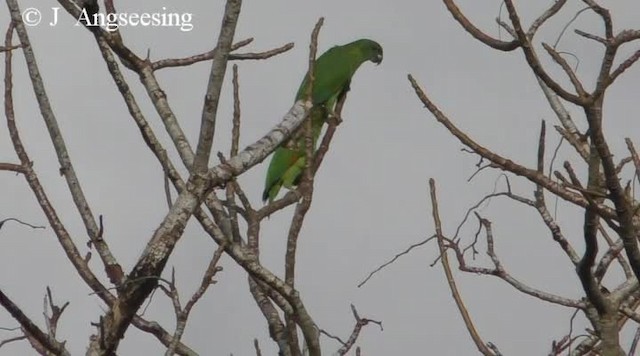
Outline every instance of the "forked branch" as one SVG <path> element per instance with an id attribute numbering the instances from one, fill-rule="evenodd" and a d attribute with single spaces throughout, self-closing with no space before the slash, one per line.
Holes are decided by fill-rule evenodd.
<path id="1" fill-rule="evenodd" d="M 447 248 L 445 244 L 440 217 L 439 215 L 438 206 L 435 183 L 434 179 L 432 177 L 429 181 L 433 218 L 435 226 L 437 240 L 441 256 L 442 265 L 453 297 L 467 329 L 476 346 L 481 353 L 486 356 L 495 356 L 494 352 L 490 350 L 480 336 L 476 329 L 459 292 L 448 261 Z"/>

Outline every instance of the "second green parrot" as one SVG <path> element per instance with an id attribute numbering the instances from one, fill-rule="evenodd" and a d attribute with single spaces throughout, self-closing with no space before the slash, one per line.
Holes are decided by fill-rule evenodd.
<path id="1" fill-rule="evenodd" d="M 383 56 L 383 49 L 377 42 L 367 39 L 362 39 L 340 46 L 333 47 L 317 58 L 314 67 L 314 81 L 311 96 L 313 106 L 309 112 L 312 122 L 313 145 L 315 150 L 316 142 L 328 117 L 332 114 L 337 100 L 340 95 L 348 90 L 351 79 L 362 63 L 369 61 L 377 64 L 381 63 Z M 298 184 L 305 165 L 305 144 L 303 130 L 299 129 L 289 140 L 275 150 L 267 172 L 265 187 L 262 197 L 263 201 L 273 201 L 282 186 L 291 189 Z M 308 89 L 308 76 L 305 76 L 296 94 L 295 101 L 304 99 Z"/>

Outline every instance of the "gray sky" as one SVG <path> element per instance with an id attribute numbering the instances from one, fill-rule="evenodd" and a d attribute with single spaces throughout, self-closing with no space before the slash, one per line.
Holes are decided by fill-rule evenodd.
<path id="1" fill-rule="evenodd" d="M 365 62 L 354 78 L 338 132 L 316 180 L 314 202 L 299 243 L 297 286 L 319 327 L 346 338 L 354 323 L 348 304 L 354 303 L 362 316 L 383 321 L 383 333 L 375 326 L 366 327 L 358 342 L 365 355 L 422 354 L 471 355 L 475 350 L 456 309 L 440 266 L 429 267 L 438 253 L 435 243 L 411 252 L 359 289 L 355 286 L 373 269 L 403 249 L 433 233 L 427 181 L 432 176 L 437 182 L 445 233 L 451 235 L 468 207 L 493 188 L 498 172 L 485 172 L 467 184 L 478 158 L 460 151 L 461 145 L 441 127 L 415 97 L 405 76 L 410 72 L 449 117 L 482 144 L 533 167 L 541 118 L 555 125 L 555 120 L 520 52 L 501 53 L 481 45 L 462 30 L 440 2 L 337 0 L 307 2 L 273 1 L 245 1 L 235 39 L 256 38 L 244 51 L 260 51 L 294 41 L 295 49 L 268 61 L 239 62 L 242 108 L 241 146 L 250 144 L 279 122 L 290 106 L 306 67 L 310 32 L 319 16 L 326 17 L 320 36 L 320 51 L 363 37 L 374 39 L 384 46 L 384 61 L 379 67 Z M 128 272 L 166 211 L 161 169 L 145 145 L 116 90 L 89 32 L 77 26 L 62 9 L 60 23 L 54 27 L 41 25 L 30 28 L 30 36 L 47 89 L 83 187 L 95 214 L 105 216 L 105 237 L 124 268 Z M 0 232 L 0 287 L 40 324 L 45 286 L 50 285 L 57 300 L 71 302 L 60 323 L 59 332 L 73 354 L 84 353 L 92 327 L 105 307 L 82 282 L 64 256 L 50 228 L 34 231 L 9 223 Z M 523 296 L 498 279 L 457 274 L 459 286 L 482 337 L 498 345 L 504 355 L 539 355 L 549 350 L 551 342 L 568 332 L 571 310 Z M 183 341 L 203 355 L 253 355 L 252 338 L 259 338 L 265 355 L 276 354 L 265 323 L 248 290 L 245 274 L 226 257 L 218 281 L 194 310 Z M 494 201 L 480 213 L 493 221 L 498 253 L 511 274 L 537 288 L 575 299 L 583 294 L 571 267 L 534 212 L 505 201 Z M 158 12 L 163 6 L 172 11 L 193 13 L 194 30 L 130 27 L 121 30 L 127 44 L 142 56 L 149 48 L 152 59 L 187 56 L 212 49 L 216 40 L 223 2 L 129 0 L 115 3 L 120 12 Z M 22 55 L 16 51 L 14 75 L 17 119 L 23 139 L 46 189 L 79 247 L 85 248 L 86 234 L 72 204 L 30 86 Z M 196 139 L 210 62 L 186 68 L 160 70 L 158 75 L 171 104 L 189 138 Z M 624 136 L 639 144 L 637 85 L 640 75 L 636 65 L 610 91 L 606 108 L 606 132 L 617 155 L 624 154 Z M 215 247 L 197 224 L 191 223 L 170 261 L 176 269 L 181 296 L 185 301 L 197 286 Z M 40 225 L 47 222 L 22 177 L 0 173 L 1 193 L 0 218 L 12 216 Z M 286 235 L 292 208 L 273 216 L 262 226 L 262 262 L 281 275 Z M 602 48 L 568 31 L 558 47 L 581 58 L 578 73 L 590 88 Z M 459 5 L 477 25 L 496 36 L 499 2 L 464 2 Z M 228 152 L 231 112 L 231 81 L 227 75 L 214 150 Z M 161 345 L 154 338 L 130 328 L 119 354 L 159 354 Z M 578 210 L 558 202 L 558 221 L 576 249 L 582 250 Z M 635 26 L 640 5 L 633 1 L 602 1 L 612 10 L 618 29 Z M 173 330 L 173 311 L 165 296 L 158 292 L 144 315 Z M 267 164 L 263 163 L 239 179 L 253 203 L 258 204 Z M 583 5 L 575 0 L 536 39 L 553 43 L 564 24 Z M 127 75 L 148 118 L 169 149 L 170 142 L 135 76 Z M 517 3 L 526 25 L 549 3 L 545 1 Z M 0 127 L 0 162 L 16 162 L 4 123 Z M 602 29 L 598 18 L 586 12 L 570 27 L 598 33 Z M 22 0 L 21 8 L 34 7 L 47 14 L 57 1 Z M 13 355 L 30 350 L 24 342 L 1 347 L 0 355 Z M 517 191 L 531 197 L 533 186 L 512 180 Z M 0 327 L 17 325 L 2 309 Z M 464 239 L 471 240 L 476 227 L 474 222 L 464 229 Z M 328 355 L 340 345 L 324 338 Z M 579 110 L 569 107 L 579 125 L 585 126 Z M 8 22 L 7 9 L 1 6 L 0 25 Z M 549 130 L 549 148 L 559 141 L 553 130 Z M 576 159 L 565 146 L 560 159 Z M 549 71 L 560 73 L 541 52 Z M 0 339 L 11 334 L 0 330 Z"/>

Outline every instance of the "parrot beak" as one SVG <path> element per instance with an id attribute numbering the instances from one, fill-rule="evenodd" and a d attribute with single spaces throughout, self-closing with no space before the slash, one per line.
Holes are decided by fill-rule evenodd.
<path id="1" fill-rule="evenodd" d="M 374 63 L 377 65 L 378 65 L 382 62 L 383 58 L 383 54 L 382 53 L 378 53 L 374 59 L 371 61 Z"/>
<path id="2" fill-rule="evenodd" d="M 381 62 L 382 64 L 382 50 L 379 51 L 381 52 L 376 53 L 375 59 L 374 57 L 373 59 L 373 63 L 380 65 Z"/>

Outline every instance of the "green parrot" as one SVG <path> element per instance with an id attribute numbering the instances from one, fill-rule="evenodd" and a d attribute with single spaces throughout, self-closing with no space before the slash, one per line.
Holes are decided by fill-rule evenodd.
<path id="1" fill-rule="evenodd" d="M 377 42 L 367 39 L 362 39 L 340 46 L 333 47 L 317 58 L 314 67 L 314 81 L 311 96 L 313 106 L 309 113 L 312 123 L 313 146 L 315 150 L 317 140 L 328 117 L 332 114 L 336 103 L 341 94 L 349 90 L 349 86 L 351 79 L 361 64 L 367 61 L 380 64 L 383 58 L 383 49 Z M 262 200 L 270 202 L 274 200 L 282 186 L 290 189 L 298 185 L 305 165 L 305 143 L 303 130 L 299 129 L 288 141 L 276 149 L 268 168 Z M 308 74 L 303 80 L 296 95 L 294 102 L 305 98 L 308 87 Z"/>

